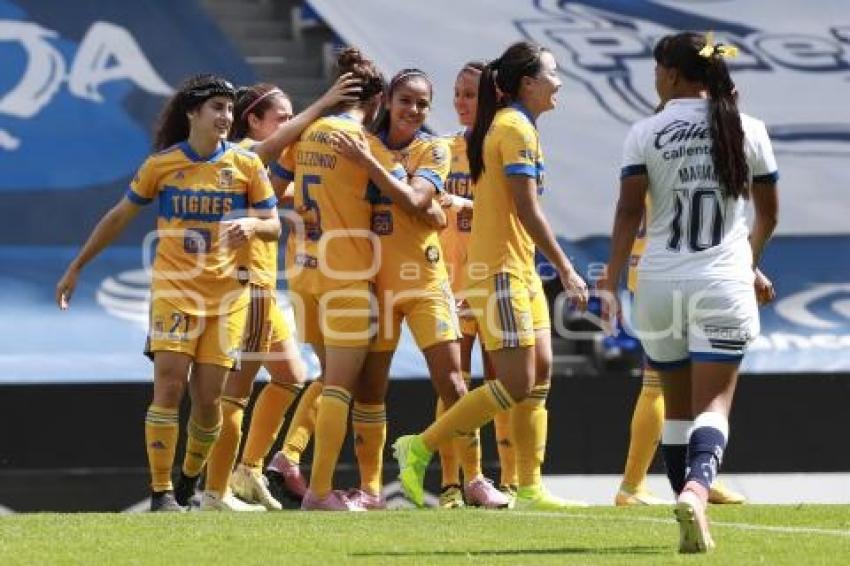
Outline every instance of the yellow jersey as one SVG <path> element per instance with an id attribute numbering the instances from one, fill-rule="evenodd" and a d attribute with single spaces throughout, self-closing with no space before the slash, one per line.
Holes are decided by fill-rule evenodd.
<path id="1" fill-rule="evenodd" d="M 223 221 L 245 215 L 248 208 L 273 209 L 277 203 L 265 168 L 257 155 L 228 142 L 222 142 L 211 156 L 203 159 L 184 141 L 149 157 L 143 164 L 133 180 L 126 197 L 137 205 L 147 205 L 156 198 L 158 202 L 157 247 L 153 266 L 152 295 L 161 297 L 183 312 L 198 316 L 213 316 L 236 311 L 244 307 L 249 299 L 245 285 L 250 279 L 250 251 L 248 246 L 238 250 L 228 248 L 220 242 L 220 228 Z"/>
<path id="2" fill-rule="evenodd" d="M 250 249 L 251 259 L 250 267 L 251 277 L 251 282 L 256 285 L 269 289 L 275 289 L 277 281 L 277 263 L 279 247 L 279 240 L 265 241 L 257 237 L 252 240 Z M 258 141 L 248 138 L 246 138 L 237 143 L 239 147 L 252 152 Z"/>
<path id="3" fill-rule="evenodd" d="M 381 245 L 381 261 L 376 283 L 379 289 L 398 291 L 422 288 L 435 281 L 445 281 L 448 277 L 437 232 L 422 220 L 392 203 L 391 199 L 381 194 L 376 185 L 371 185 L 370 198 L 373 205 L 372 214 L 372 231 L 379 237 Z M 383 139 L 371 136 L 372 146 L 376 143 L 389 150 L 394 166 L 388 169 L 397 177 L 406 181 L 415 177 L 420 177 L 432 182 L 438 191 L 442 191 L 449 171 L 450 162 L 448 143 L 443 139 L 420 131 L 407 146 L 400 148 L 389 148 Z"/>
<path id="4" fill-rule="evenodd" d="M 498 110 L 483 142 L 483 155 L 484 169 L 475 187 L 475 218 L 469 243 L 466 273 L 468 284 L 486 279 L 496 273 L 508 272 L 530 283 L 536 274 L 534 261 L 535 245 L 519 218 L 509 182 L 511 176 L 530 177 L 536 181 L 538 195 L 542 194 L 544 186 L 544 157 L 537 128 L 527 110 L 517 104 Z"/>
<path id="5" fill-rule="evenodd" d="M 469 208 L 458 210 L 446 209 L 448 224 L 446 229 L 439 233 L 440 240 L 451 282 L 452 289 L 456 296 L 465 286 L 464 269 L 472 226 L 473 210 Z M 459 132 L 447 138 L 451 154 L 450 168 L 445 185 L 445 192 L 455 195 L 474 201 L 473 186 L 470 173 L 465 132 Z"/>
<path id="6" fill-rule="evenodd" d="M 347 114 L 339 114 L 322 118 L 312 123 L 302 134 L 298 142 L 282 154 L 281 158 L 272 168 L 272 172 L 284 179 L 294 181 L 295 189 L 294 206 L 304 222 L 303 234 L 295 233 L 296 248 L 295 263 L 303 269 L 299 277 L 318 272 L 315 292 L 322 292 L 353 281 L 364 280 L 364 275 L 373 271 L 373 252 L 371 234 L 372 209 L 368 195 L 369 180 L 367 171 L 358 164 L 339 155 L 330 144 L 330 134 L 338 130 L 354 136 L 364 135 L 364 129 L 360 121 Z M 374 154 L 382 149 L 372 143 Z"/>

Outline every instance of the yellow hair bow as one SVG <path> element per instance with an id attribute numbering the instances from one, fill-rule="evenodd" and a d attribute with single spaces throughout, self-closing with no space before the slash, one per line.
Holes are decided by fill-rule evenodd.
<path id="1" fill-rule="evenodd" d="M 736 47 L 731 45 L 717 44 L 714 43 L 714 34 L 710 30 L 705 37 L 705 46 L 699 51 L 699 55 L 706 58 L 712 57 L 715 53 L 724 58 L 733 58 L 738 56 L 740 50 Z"/>

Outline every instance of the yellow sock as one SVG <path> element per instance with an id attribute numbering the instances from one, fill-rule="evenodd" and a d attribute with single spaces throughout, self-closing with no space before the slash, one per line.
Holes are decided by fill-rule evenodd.
<path id="1" fill-rule="evenodd" d="M 355 443 L 355 452 L 359 467 L 361 482 L 361 488 L 374 495 L 380 495 L 382 488 L 383 454 L 387 432 L 386 404 L 364 404 L 355 402 L 352 413 L 352 425 Z"/>
<path id="2" fill-rule="evenodd" d="M 629 447 L 622 483 L 624 488 L 631 492 L 637 491 L 643 487 L 648 469 L 654 457 L 662 431 L 664 418 L 664 402 L 660 384 L 660 378 L 654 370 L 645 369 L 642 388 L 634 409 L 631 425 Z"/>
<path id="3" fill-rule="evenodd" d="M 500 465 L 500 485 L 518 485 L 516 459 L 516 452 L 512 437 L 511 415 L 513 411 L 503 411 L 496 414 L 494 418 L 494 425 L 496 442 Z"/>
<path id="4" fill-rule="evenodd" d="M 292 462 L 298 464 L 315 430 L 316 416 L 323 386 L 322 381 L 316 380 L 308 386 L 302 395 L 297 406 L 285 438 L 282 449 L 283 454 Z"/>
<path id="5" fill-rule="evenodd" d="M 238 452 L 240 442 L 242 435 L 242 425 L 245 409 L 248 403 L 248 398 L 238 398 L 227 396 L 222 396 L 222 424 L 219 436 L 212 448 L 207 462 L 206 479 L 206 490 L 214 492 L 221 496 L 225 494 Z"/>
<path id="6" fill-rule="evenodd" d="M 534 387 L 527 398 L 516 405 L 512 411 L 511 420 L 516 456 L 517 480 L 520 487 L 541 485 L 542 481 L 542 475 L 541 470 L 545 454 L 547 437 L 548 413 L 545 408 L 545 402 L 549 389 L 549 385 L 540 385 Z"/>
<path id="7" fill-rule="evenodd" d="M 457 457 L 460 461 L 464 476 L 464 482 L 469 482 L 477 478 L 482 475 L 481 464 L 481 457 L 480 434 L 479 429 L 476 429 L 470 433 L 464 433 L 456 435 L 453 441 L 453 447 Z M 468 391 L 471 390 L 471 375 L 467 372 L 463 372 L 463 378 L 466 384 Z"/>
<path id="8" fill-rule="evenodd" d="M 462 397 L 437 420 L 420 435 L 425 448 L 431 452 L 435 452 L 441 443 L 453 437 L 457 431 L 474 431 L 490 420 L 497 411 L 505 410 L 513 406 L 514 402 L 509 393 L 499 381 L 494 380 L 487 383 Z"/>
<path id="9" fill-rule="evenodd" d="M 190 417 L 187 429 L 188 434 L 187 438 L 186 451 L 182 468 L 184 475 L 191 477 L 195 477 L 200 474 L 206 462 L 212 447 L 220 433 L 221 427 L 221 420 L 212 427 L 206 428 L 199 425 Z"/>
<path id="10" fill-rule="evenodd" d="M 441 466 L 441 486 L 444 487 L 451 485 L 460 485 L 460 474 L 458 458 L 458 454 L 454 446 L 454 438 L 450 438 L 442 443 L 439 447 L 439 454 Z M 438 397 L 436 409 L 436 419 L 438 420 L 445 412 L 445 408 L 442 399 Z"/>
<path id="11" fill-rule="evenodd" d="M 348 424 L 348 418 L 351 395 L 345 388 L 325 385 L 323 389 L 316 421 L 314 453 L 310 484 L 310 488 L 314 495 L 320 498 L 324 497 L 331 491 L 333 476 Z"/>
<path id="12" fill-rule="evenodd" d="M 179 432 L 179 419 L 178 410 L 150 405 L 145 418 L 145 439 L 151 478 L 151 487 L 153 491 L 163 491 L 173 489 L 171 475 Z"/>
<path id="13" fill-rule="evenodd" d="M 241 462 L 247 466 L 257 469 L 262 467 L 264 459 L 271 449 L 277 437 L 284 420 L 286 411 L 301 390 L 302 386 L 295 384 L 278 384 L 270 381 L 263 389 L 256 400 L 252 414 L 250 427 L 246 440 Z"/>

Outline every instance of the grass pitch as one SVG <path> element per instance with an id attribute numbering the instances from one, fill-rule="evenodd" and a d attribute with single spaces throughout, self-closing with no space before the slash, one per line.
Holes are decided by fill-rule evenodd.
<path id="1" fill-rule="evenodd" d="M 558 564 L 571 563 L 630 564 L 641 563 L 664 564 L 686 562 L 729 564 L 850 564 L 850 506 L 747 506 L 710 508 L 717 550 L 707 556 L 681 556 L 676 553 L 678 530 L 669 508 L 628 508 L 599 507 L 556 513 L 466 510 L 442 511 L 392 511 L 357 514 L 285 512 L 260 514 L 41 514 L 0 516 L 0 564 L 264 564 L 397 564 Z"/>

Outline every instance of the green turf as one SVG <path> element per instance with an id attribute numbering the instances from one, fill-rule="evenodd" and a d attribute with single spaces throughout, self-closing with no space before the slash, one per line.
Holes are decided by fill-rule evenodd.
<path id="1" fill-rule="evenodd" d="M 0 517 L 0 564 L 286 564 L 324 565 L 329 563 L 364 564 L 541 564 L 588 563 L 611 564 L 699 562 L 725 564 L 850 564 L 850 506 L 747 506 L 712 507 L 710 514 L 718 549 L 706 558 L 676 555 L 677 529 L 668 508 L 623 509 L 600 507 L 557 513 L 523 513 L 511 511 L 393 511 L 358 514 L 286 512 L 262 514 L 213 514 L 195 513 L 179 515 L 125 514 L 37 514 Z"/>

